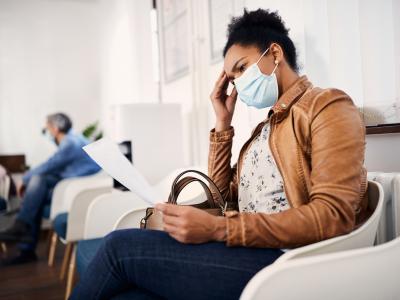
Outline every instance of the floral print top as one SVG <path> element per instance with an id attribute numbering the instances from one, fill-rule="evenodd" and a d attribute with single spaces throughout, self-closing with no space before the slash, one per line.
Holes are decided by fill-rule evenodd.
<path id="1" fill-rule="evenodd" d="M 275 162 L 269 147 L 270 124 L 266 123 L 259 135 L 254 139 L 244 156 L 243 163 L 241 170 L 239 185 L 239 200 L 238 198 L 239 210 L 242 212 L 259 212 L 272 214 L 281 212 L 290 208 L 284 192 L 283 184 L 283 180 Z"/>

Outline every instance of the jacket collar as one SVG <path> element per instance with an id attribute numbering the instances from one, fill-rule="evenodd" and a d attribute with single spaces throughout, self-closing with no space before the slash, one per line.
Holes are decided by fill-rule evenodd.
<path id="1" fill-rule="evenodd" d="M 295 81 L 293 85 L 282 95 L 268 113 L 268 117 L 270 117 L 274 114 L 279 121 L 283 119 L 287 114 L 293 104 L 297 102 L 298 99 L 305 93 L 307 89 L 312 88 L 312 83 L 308 80 L 307 76 L 303 75 Z"/>

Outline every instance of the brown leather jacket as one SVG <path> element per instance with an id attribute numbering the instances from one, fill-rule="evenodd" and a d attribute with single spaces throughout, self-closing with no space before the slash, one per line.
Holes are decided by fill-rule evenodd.
<path id="1" fill-rule="evenodd" d="M 221 132 L 211 131 L 208 169 L 209 175 L 217 184 L 226 200 L 237 204 L 238 192 L 238 179 L 244 153 L 251 142 L 260 132 L 265 123 L 269 121 L 271 128 L 269 145 L 284 182 L 284 189 L 291 209 L 276 214 L 254 213 L 240 213 L 233 211 L 227 213 L 227 245 L 234 246 L 287 248 L 305 245 L 350 232 L 367 217 L 367 205 L 366 192 L 367 186 L 366 171 L 363 166 L 365 146 L 365 128 L 359 113 L 349 96 L 340 90 L 315 88 L 304 75 L 297 80 L 291 88 L 281 96 L 269 113 L 268 119 L 257 126 L 250 139 L 246 142 L 241 150 L 237 164 L 231 167 L 231 152 L 234 128 Z"/>

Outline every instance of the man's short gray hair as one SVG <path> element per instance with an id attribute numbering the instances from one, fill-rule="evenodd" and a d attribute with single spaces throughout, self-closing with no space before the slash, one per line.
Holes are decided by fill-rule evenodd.
<path id="1" fill-rule="evenodd" d="M 55 113 L 47 116 L 47 121 L 53 126 L 57 128 L 60 132 L 67 133 L 72 127 L 72 122 L 71 120 L 66 114 L 62 113 Z"/>

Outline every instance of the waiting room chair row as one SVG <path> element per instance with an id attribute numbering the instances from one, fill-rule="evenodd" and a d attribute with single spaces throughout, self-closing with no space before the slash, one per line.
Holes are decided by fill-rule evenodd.
<path id="1" fill-rule="evenodd" d="M 69 267 L 66 296 L 68 296 L 72 288 L 73 275 L 75 271 L 76 242 L 80 240 L 100 238 L 114 230 L 139 227 L 140 220 L 143 216 L 148 205 L 133 193 L 112 190 L 111 181 L 105 174 L 83 179 L 74 179 L 64 186 L 56 187 L 53 199 L 53 205 L 51 211 L 51 215 L 54 221 L 57 215 L 68 212 L 66 232 L 53 235 L 53 245 L 58 235 L 68 245 L 62 269 L 65 277 L 67 265 Z M 268 268 L 277 269 L 277 265 L 295 259 L 300 259 L 333 253 L 345 250 L 373 246 L 375 239 L 380 245 L 398 233 L 397 225 L 398 207 L 400 193 L 393 193 L 393 187 L 396 183 L 400 187 L 400 175 L 383 173 L 369 173 L 369 179 L 379 181 L 369 183 L 370 205 L 375 212 L 366 223 L 358 229 L 349 234 L 304 247 L 289 251 Z M 161 193 L 167 196 L 173 179 L 181 170 L 176 170 L 155 186 Z M 203 192 L 199 185 L 199 189 L 191 188 L 187 190 L 187 194 L 181 197 L 186 200 L 184 204 L 192 204 L 202 197 Z M 255 299 L 246 297 L 249 292 L 252 296 L 258 288 L 251 282 L 260 281 L 260 274 L 270 273 L 263 270 L 252 279 L 242 295 L 242 299 Z M 53 262 L 54 249 L 51 247 L 49 262 Z M 77 183 L 82 180 L 86 180 L 85 184 Z M 69 185 L 75 185 L 75 187 L 66 188 Z M 199 169 L 204 171 L 204 167 Z M 265 286 L 264 282 L 261 287 Z"/>

